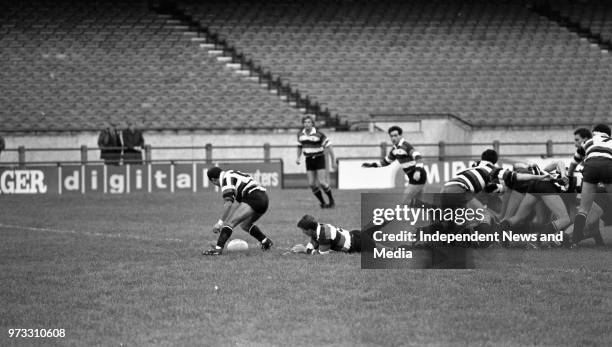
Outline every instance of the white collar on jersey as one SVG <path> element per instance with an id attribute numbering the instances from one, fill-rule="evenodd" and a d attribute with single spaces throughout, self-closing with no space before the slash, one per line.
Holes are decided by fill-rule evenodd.
<path id="1" fill-rule="evenodd" d="M 308 135 L 312 135 L 316 133 L 316 128 L 314 127 L 312 127 L 310 133 L 308 134 L 306 134 L 306 131 L 305 127 L 302 131 L 302 133 Z"/>
<path id="2" fill-rule="evenodd" d="M 490 165 L 495 167 L 498 166 L 490 162 L 485 160 L 481 160 L 478 166 L 485 166 Z"/>
<path id="3" fill-rule="evenodd" d="M 401 138 L 397 145 L 394 145 L 394 147 L 401 147 L 404 142 L 405 144 L 406 140 L 403 138 Z"/>
<path id="4" fill-rule="evenodd" d="M 611 137 L 607 134 L 602 132 L 594 131 L 592 134 L 593 134 L 593 136 L 607 137 Z"/>

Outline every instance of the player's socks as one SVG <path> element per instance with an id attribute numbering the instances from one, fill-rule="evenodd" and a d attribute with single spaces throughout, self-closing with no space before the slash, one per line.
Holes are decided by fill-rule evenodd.
<path id="1" fill-rule="evenodd" d="M 323 187 L 324 192 L 325 192 L 329 199 L 329 205 L 334 205 L 335 203 L 332 193 L 331 187 L 327 186 L 325 187 Z"/>
<path id="2" fill-rule="evenodd" d="M 585 213 L 578 213 L 575 218 L 573 232 L 572 243 L 576 244 L 581 241 L 584 237 L 583 236 L 583 232 L 585 227 L 587 216 Z"/>
<path id="3" fill-rule="evenodd" d="M 540 225 L 539 231 L 539 233 L 544 234 L 554 234 L 558 233 L 558 230 L 556 226 L 553 222 L 549 222 L 542 226 Z M 535 228 L 534 231 L 536 231 Z"/>
<path id="4" fill-rule="evenodd" d="M 325 203 L 323 196 L 319 187 L 315 187 L 317 188 L 312 188 L 312 191 L 314 195 L 315 195 L 322 205 L 326 204 Z"/>
<path id="5" fill-rule="evenodd" d="M 595 243 L 595 244 L 600 246 L 605 245 L 605 244 L 601 235 L 600 229 L 599 226 L 599 219 L 597 222 L 593 224 L 590 228 L 586 228 L 591 230 L 590 231 L 589 236 L 590 236 L 594 239 Z"/>
<path id="6" fill-rule="evenodd" d="M 261 243 L 266 237 L 263 233 L 259 228 L 258 226 L 254 225 L 252 225 L 249 230 L 248 233 L 256 239 Z"/>
<path id="7" fill-rule="evenodd" d="M 222 249 L 225 245 L 228 240 L 231 236 L 233 232 L 233 229 L 229 226 L 226 225 L 221 229 L 219 237 L 217 243 L 217 247 L 221 248 Z"/>

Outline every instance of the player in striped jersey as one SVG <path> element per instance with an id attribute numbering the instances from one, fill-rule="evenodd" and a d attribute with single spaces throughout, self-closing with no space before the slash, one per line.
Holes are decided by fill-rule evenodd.
<path id="1" fill-rule="evenodd" d="M 321 208 L 333 208 L 335 204 L 331 189 L 327 181 L 325 167 L 326 169 L 326 154 L 329 154 L 333 167 L 335 167 L 335 159 L 333 150 L 329 139 L 321 132 L 314 127 L 314 121 L 310 116 L 306 116 L 301 120 L 304 127 L 297 135 L 298 144 L 296 164 L 300 164 L 301 155 L 304 154 L 305 158 L 308 181 L 312 191 L 319 201 Z M 330 201 L 326 204 L 321 192 L 321 187 Z"/>
<path id="2" fill-rule="evenodd" d="M 507 186 L 515 186 L 520 182 L 536 180 L 548 179 L 547 176 L 537 175 L 529 173 L 518 173 L 511 170 L 505 170 L 496 166 L 498 159 L 498 155 L 496 151 L 491 149 L 487 149 L 481 155 L 481 159 L 476 166 L 467 169 L 460 172 L 454 177 L 446 183 L 441 192 L 441 204 L 443 208 L 456 208 L 467 207 L 474 210 L 479 209 L 486 210 L 485 206 L 474 195 L 483 192 L 489 193 L 496 192 L 502 192 L 504 189 L 502 182 Z M 482 227 L 487 229 L 492 226 L 493 220 L 493 214 L 490 212 L 485 215 L 485 220 L 482 221 Z"/>
<path id="3" fill-rule="evenodd" d="M 582 174 L 583 167 L 580 163 L 576 168 L 573 175 L 570 179 L 567 191 L 568 195 L 566 201 L 570 215 L 576 215 L 578 206 L 581 198 Z M 599 222 L 603 215 L 603 210 L 597 202 L 593 202 L 592 208 L 590 210 L 587 217 L 585 231 L 585 240 L 592 237 L 594 240 L 596 245 L 605 245 L 601 235 Z M 571 235 L 573 232 L 573 225 L 570 225 L 566 232 L 566 233 Z"/>
<path id="4" fill-rule="evenodd" d="M 574 160 L 570 166 L 568 175 L 572 177 L 578 164 L 583 162 L 583 178 L 580 204 L 574 222 L 572 241 L 575 245 L 584 238 L 584 231 L 587 220 L 587 217 L 595 199 L 598 184 L 603 183 L 610 198 L 612 198 L 612 144 L 611 131 L 610 127 L 604 124 L 598 124 L 593 129 L 591 138 L 583 142 L 574 155 Z"/>
<path id="5" fill-rule="evenodd" d="M 382 167 L 390 165 L 396 159 L 401 166 L 409 181 L 408 186 L 405 191 L 406 201 L 410 201 L 421 193 L 427 180 L 426 172 L 422 162 L 422 155 L 409 143 L 402 137 L 403 130 L 398 126 L 393 126 L 388 129 L 388 133 L 393 146 L 388 155 L 379 162 L 363 163 L 362 167 L 370 168 L 375 167 Z"/>
<path id="6" fill-rule="evenodd" d="M 310 238 L 310 242 L 304 247 L 295 246 L 292 250 L 296 253 L 319 254 L 324 254 L 330 251 L 344 252 L 349 253 L 361 251 L 361 230 L 354 230 L 350 231 L 330 224 L 318 223 L 314 216 L 308 215 L 304 215 L 297 224 L 304 234 Z"/>
<path id="7" fill-rule="evenodd" d="M 524 182 L 516 182 L 506 185 L 504 193 L 502 207 L 499 216 L 501 220 L 509 218 L 515 214 L 529 187 L 529 182 L 522 181 Z M 517 173 L 528 173 L 536 175 L 541 175 L 542 173 L 538 166 L 534 164 L 530 164 L 522 162 L 513 164 L 513 171 Z"/>
<path id="8" fill-rule="evenodd" d="M 562 161 L 552 163 L 545 167 L 542 173 L 548 176 L 549 180 L 539 180 L 529 182 L 526 192 L 515 214 L 504 219 L 501 223 L 502 230 L 523 230 L 527 233 L 549 234 L 556 233 L 570 225 L 571 221 L 564 201 L 560 194 L 567 190 L 569 180 L 565 177 L 565 166 Z M 548 221 L 543 210 L 537 206 L 540 202 L 551 211 L 554 219 L 552 221 Z M 531 223 L 527 220 L 533 211 L 539 211 L 536 215 L 535 222 Z M 534 166 L 534 172 L 539 172 L 541 171 Z M 537 248 L 537 243 L 532 245 Z"/>
<path id="9" fill-rule="evenodd" d="M 223 170 L 218 167 L 214 167 L 208 170 L 207 175 L 210 181 L 215 185 L 220 186 L 224 200 L 223 211 L 221 217 L 213 228 L 213 232 L 220 234 L 218 238 L 216 246 L 212 247 L 208 250 L 203 251 L 203 255 L 220 255 L 226 243 L 231 236 L 234 228 L 238 225 L 261 243 L 261 248 L 266 251 L 274 244 L 260 229 L 255 223 L 267 210 L 269 201 L 265 189 L 258 184 L 251 176 L 236 170 Z M 235 201 L 239 205 L 232 210 Z"/>

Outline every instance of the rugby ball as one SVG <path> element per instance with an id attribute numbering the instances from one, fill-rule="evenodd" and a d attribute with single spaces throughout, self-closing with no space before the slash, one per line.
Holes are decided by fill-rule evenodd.
<path id="1" fill-rule="evenodd" d="M 249 247 L 247 242 L 241 239 L 233 239 L 228 243 L 226 247 L 227 251 L 232 252 L 242 252 L 247 251 Z"/>

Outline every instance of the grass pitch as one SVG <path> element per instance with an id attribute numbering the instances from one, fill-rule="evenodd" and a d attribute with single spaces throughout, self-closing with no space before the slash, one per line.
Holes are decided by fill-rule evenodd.
<path id="1" fill-rule="evenodd" d="M 240 229 L 232 235 L 250 242 L 251 250 L 248 254 L 230 254 L 210 258 L 199 255 L 217 237 L 210 231 L 219 214 L 222 200 L 218 194 L 46 197 L 0 195 L 0 345 L 182 345 L 281 345 L 506 345 L 578 345 L 583 346 L 612 345 L 612 230 L 606 229 L 607 248 L 587 246 L 576 250 L 541 250 L 497 249 L 477 260 L 487 270 L 360 270 L 360 255 L 335 254 L 327 256 L 281 255 L 293 244 L 306 241 L 294 224 L 305 212 L 347 228 L 359 228 L 359 192 L 336 192 L 338 207 L 332 210 L 320 210 L 313 196 L 306 189 L 271 192 L 271 207 L 259 224 L 274 241 L 276 248 L 269 252 L 261 253 L 254 240 Z M 66 338 L 8 338 L 9 328 L 66 328 Z"/>

